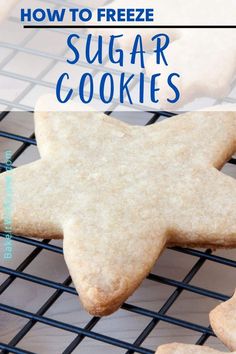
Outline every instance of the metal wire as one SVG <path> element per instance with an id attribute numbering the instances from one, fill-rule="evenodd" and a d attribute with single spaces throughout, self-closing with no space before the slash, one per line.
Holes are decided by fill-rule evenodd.
<path id="1" fill-rule="evenodd" d="M 160 322 L 165 322 L 177 326 L 188 329 L 200 334 L 196 344 L 203 345 L 209 337 L 214 336 L 212 329 L 208 326 L 204 326 L 174 317 L 167 314 L 170 309 L 184 291 L 213 299 L 224 301 L 228 299 L 230 294 L 223 294 L 189 284 L 198 273 L 206 262 L 213 262 L 236 269 L 236 261 L 213 254 L 210 250 L 202 251 L 177 247 L 172 248 L 172 252 L 189 255 L 197 259 L 195 263 L 187 272 L 185 276 L 181 281 L 154 274 L 148 276 L 149 281 L 166 285 L 173 288 L 173 292 L 165 302 L 159 311 L 153 311 L 127 302 L 122 305 L 123 310 L 149 318 L 149 322 L 133 343 L 127 342 L 101 334 L 94 330 L 100 319 L 96 317 L 91 318 L 82 328 L 60 321 L 53 320 L 45 315 L 54 303 L 65 293 L 77 296 L 77 290 L 71 286 L 71 280 L 69 276 L 61 283 L 53 281 L 27 273 L 26 269 L 43 250 L 63 255 L 62 248 L 51 244 L 49 240 L 41 241 L 25 237 L 19 237 L 14 235 L 12 239 L 15 243 L 22 243 L 32 247 L 32 251 L 16 269 L 0 266 L 0 272 L 8 276 L 6 280 L 0 285 L 0 295 L 9 289 L 16 279 L 21 279 L 55 290 L 36 313 L 30 312 L 4 304 L 0 304 L 0 311 L 29 320 L 8 343 L 0 343 L 0 348 L 3 353 L 13 353 L 26 354 L 33 353 L 19 347 L 21 341 L 32 329 L 38 322 L 55 328 L 59 328 L 77 335 L 73 341 L 64 349 L 63 354 L 70 354 L 87 338 L 124 349 L 124 353 L 129 354 L 133 353 L 154 354 L 153 350 L 142 346 L 144 342 Z M 63 52 L 58 56 L 30 49 L 25 47 L 38 31 L 30 32 L 23 42 L 18 45 L 14 45 L 7 43 L 0 43 L 0 47 L 11 49 L 11 53 L 0 64 L 0 74 L 29 83 L 28 87 L 21 92 L 12 102 L 0 99 L 0 103 L 6 105 L 7 109 L 19 109 L 32 111 L 34 107 L 28 107 L 20 102 L 35 85 L 54 88 L 53 84 L 42 79 L 53 67 L 56 61 L 62 61 Z M 5 65 L 18 51 L 43 57 L 51 60 L 47 67 L 36 78 L 32 78 L 4 70 Z M 0 131 L 0 138 L 16 141 L 21 144 L 12 157 L 13 164 L 30 146 L 37 146 L 34 133 L 27 137 L 5 131 Z M 151 112 L 147 106 L 146 110 L 151 114 L 147 125 L 155 123 L 161 118 L 171 118 L 174 113 L 166 112 Z M 8 118 L 8 111 L 0 113 L 0 122 Z M 6 169 L 6 163 L 0 161 L 0 173 Z M 58 6 L 58 0 L 46 0 Z M 94 66 L 94 75 L 102 69 Z M 225 98 L 225 102 L 232 102 L 233 98 Z M 117 103 L 115 102 L 108 115 L 113 110 Z M 235 164 L 236 160 L 231 158 L 230 163 Z M 5 233 L 1 232 L 0 237 L 5 238 Z M 13 17 L 11 21 L 17 21 Z"/>

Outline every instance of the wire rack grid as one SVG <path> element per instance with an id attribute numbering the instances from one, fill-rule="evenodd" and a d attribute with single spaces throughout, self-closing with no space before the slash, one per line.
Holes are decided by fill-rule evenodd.
<path id="1" fill-rule="evenodd" d="M 210 249 L 205 251 L 175 247 L 171 250 L 178 254 L 186 254 L 194 259 L 192 267 L 186 270 L 185 276 L 179 280 L 153 273 L 148 276 L 148 281 L 168 286 L 174 289 L 163 303 L 162 307 L 158 310 L 153 310 L 127 302 L 122 305 L 122 309 L 128 313 L 137 314 L 148 319 L 148 323 L 133 342 L 129 342 L 105 335 L 96 330 L 96 327 L 102 319 L 93 317 L 81 327 L 47 317 L 47 312 L 62 295 L 66 293 L 77 296 L 77 292 L 71 284 L 71 279 L 68 274 L 63 283 L 54 281 L 27 273 L 26 268 L 45 250 L 52 253 L 63 254 L 62 248 L 47 240 L 41 241 L 24 237 L 20 237 L 13 235 L 15 245 L 22 243 L 33 248 L 31 252 L 14 270 L 4 265 L 0 267 L 0 272 L 8 277 L 0 284 L 0 295 L 12 287 L 16 278 L 55 290 L 35 313 L 19 308 L 0 303 L 0 311 L 27 319 L 26 323 L 14 336 L 8 343 L 0 343 L 0 348 L 3 353 L 17 353 L 22 354 L 33 353 L 20 347 L 22 339 L 39 323 L 43 325 L 60 329 L 74 334 L 75 338 L 71 342 L 63 351 L 63 354 L 67 354 L 75 352 L 86 338 L 107 344 L 112 352 L 112 348 L 121 348 L 125 354 L 139 353 L 144 354 L 153 354 L 154 350 L 144 346 L 145 341 L 157 327 L 159 323 L 163 322 L 192 331 L 199 335 L 196 344 L 203 345 L 214 334 L 209 326 L 205 326 L 169 315 L 168 312 L 184 291 L 193 294 L 197 294 L 203 298 L 208 298 L 223 301 L 228 300 L 231 294 L 227 294 L 192 285 L 191 281 L 201 270 L 205 263 L 209 263 L 223 265 L 232 269 L 236 269 L 236 260 L 223 257 L 215 254 Z M 0 123 L 9 117 L 9 111 L 14 109 L 21 110 L 33 111 L 33 107 L 24 105 L 21 101 L 30 91 L 34 87 L 38 85 L 55 89 L 53 84 L 42 79 L 53 67 L 56 61 L 63 56 L 64 52 L 57 56 L 27 48 L 27 43 L 36 35 L 37 31 L 31 31 L 20 45 L 13 45 L 1 41 L 0 48 L 10 48 L 11 52 L 0 64 L 0 75 L 22 80 L 30 85 L 20 92 L 14 100 L 8 101 L 0 99 L 0 103 L 6 107 L 5 111 L 0 114 Z M 19 51 L 50 58 L 50 64 L 34 78 L 4 70 L 4 66 Z M 12 141 L 17 141 L 20 145 L 13 154 L 11 159 L 14 163 L 29 147 L 37 145 L 33 130 L 29 136 L 24 136 L 7 131 L 0 131 L 0 137 Z M 167 112 L 150 112 L 147 107 L 149 115 L 146 124 L 154 124 L 163 119 L 171 118 L 174 114 Z M 0 173 L 4 172 L 7 166 L 4 161 L 0 161 Z M 114 103 L 107 114 L 111 114 L 118 102 Z M 236 160 L 232 158 L 228 163 L 236 165 Z M 235 101 L 231 96 L 224 100 L 230 102 Z M 58 5 L 58 1 L 48 0 L 48 2 Z M 94 76 L 98 72 L 98 68 L 94 67 Z M 17 18 L 11 17 L 10 21 L 15 22 Z M 5 238 L 5 233 L 0 233 L 1 238 Z"/>
<path id="2" fill-rule="evenodd" d="M 71 280 L 69 276 L 62 284 L 29 274 L 25 270 L 29 265 L 39 254 L 42 250 L 46 250 L 58 253 L 62 255 L 62 248 L 51 244 L 49 240 L 40 241 L 28 238 L 13 236 L 14 242 L 24 243 L 33 247 L 33 249 L 29 256 L 14 270 L 4 266 L 0 266 L 0 272 L 9 276 L 0 286 L 0 294 L 7 290 L 16 278 L 35 283 L 55 289 L 54 293 L 41 307 L 36 313 L 30 313 L 20 308 L 16 308 L 3 304 L 0 305 L 0 310 L 28 319 L 27 323 L 15 336 L 8 344 L 1 343 L 0 348 L 13 353 L 27 353 L 29 352 L 16 346 L 22 339 L 33 327 L 37 322 L 75 333 L 77 336 L 73 341 L 62 353 L 72 353 L 75 348 L 87 337 L 115 346 L 125 349 L 125 353 L 137 353 L 150 354 L 155 352 L 141 346 L 143 342 L 161 320 L 171 324 L 193 330 L 201 334 L 197 342 L 199 344 L 204 344 L 209 337 L 214 335 L 210 327 L 206 327 L 176 318 L 167 315 L 167 312 L 184 290 L 208 297 L 223 301 L 227 300 L 229 296 L 202 288 L 188 284 L 199 271 L 206 261 L 214 262 L 236 268 L 236 261 L 213 255 L 210 250 L 203 251 L 188 249 L 174 248 L 175 252 L 188 254 L 196 258 L 196 262 L 193 266 L 187 273 L 183 280 L 179 281 L 154 274 L 149 274 L 148 279 L 154 282 L 158 282 L 172 287 L 175 289 L 169 298 L 165 302 L 160 310 L 156 312 L 128 303 L 123 304 L 122 308 L 127 311 L 149 317 L 150 321 L 146 327 L 138 337 L 134 343 L 130 343 L 122 341 L 100 334 L 93 329 L 101 319 L 94 317 L 82 328 L 51 319 L 45 315 L 47 311 L 64 292 L 77 295 L 76 289 L 70 286 Z M 33 133 L 29 138 L 6 132 L 1 132 L 0 137 L 16 140 L 22 144 L 17 150 L 12 157 L 13 162 L 30 146 L 36 144 Z M 162 117 L 159 113 L 155 113 L 151 119 L 147 124 L 152 124 Z M 2 162 L 0 166 L 2 172 L 8 167 Z M 5 238 L 5 234 L 1 233 L 0 236 Z M 231 163 L 235 163 L 234 158 Z"/>

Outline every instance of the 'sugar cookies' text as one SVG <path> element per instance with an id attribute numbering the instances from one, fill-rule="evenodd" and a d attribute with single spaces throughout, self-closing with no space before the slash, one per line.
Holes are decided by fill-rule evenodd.
<path id="1" fill-rule="evenodd" d="M 168 65 L 168 49 L 170 42 L 170 37 L 162 32 L 151 37 L 149 41 L 152 45 L 156 63 L 159 70 L 152 75 L 149 81 L 146 80 L 144 69 L 146 68 L 147 54 L 147 50 L 145 50 L 145 43 L 141 35 L 136 35 L 132 44 L 132 49 L 130 52 L 123 50 L 119 40 L 125 35 L 121 34 L 110 36 L 108 41 L 100 34 L 95 42 L 92 34 L 88 34 L 85 41 L 81 41 L 79 34 L 70 34 L 67 40 L 67 44 L 70 50 L 68 54 L 67 63 L 70 65 L 78 65 L 85 60 L 91 67 L 100 66 L 101 70 L 101 77 L 95 81 L 92 73 L 86 67 L 85 72 L 78 71 L 77 79 L 78 83 L 76 90 L 71 82 L 72 78 L 69 72 L 64 72 L 59 76 L 56 87 L 56 92 L 57 98 L 60 103 L 66 103 L 76 94 L 83 104 L 87 104 L 93 101 L 95 92 L 99 91 L 99 100 L 106 104 L 111 103 L 116 96 L 121 104 L 127 102 L 132 105 L 138 103 L 144 103 L 146 97 L 152 102 L 157 104 L 159 101 L 159 93 L 163 86 L 168 86 L 170 92 L 166 98 L 166 102 L 173 104 L 179 100 L 180 96 L 178 85 L 180 74 L 176 72 L 172 72 Z M 124 72 L 121 70 L 115 73 L 111 71 L 109 64 L 124 68 Z M 138 79 L 139 84 L 137 86 L 138 92 L 132 92 L 134 81 Z M 127 62 L 131 67 L 131 74 L 127 74 L 126 70 Z M 70 88 L 65 90 L 65 86 Z M 137 70 L 140 71 L 137 75 Z"/>

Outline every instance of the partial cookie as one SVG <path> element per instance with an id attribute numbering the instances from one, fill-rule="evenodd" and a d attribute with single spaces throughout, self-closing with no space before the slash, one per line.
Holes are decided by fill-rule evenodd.
<path id="1" fill-rule="evenodd" d="M 228 301 L 216 307 L 210 314 L 210 320 L 212 328 L 217 336 L 231 351 L 236 350 L 236 291 L 234 297 Z M 169 344 L 160 346 L 156 352 L 156 354 L 218 354 L 222 354 L 224 353 L 204 346 L 190 345 L 175 343 Z M 236 351 L 232 352 L 232 353 L 236 354 Z"/>
<path id="2" fill-rule="evenodd" d="M 231 350 L 236 350 L 236 291 L 234 296 L 229 300 L 221 304 L 214 309 L 210 314 L 210 319 L 211 325 L 215 333 L 222 342 Z"/>
<path id="3" fill-rule="evenodd" d="M 119 40 L 122 47 L 130 50 L 134 42 L 134 39 L 137 34 L 142 34 L 145 44 L 145 50 L 149 49 L 153 50 L 152 36 L 158 33 L 166 33 L 170 35 L 171 39 L 171 43 L 165 52 L 167 58 L 168 66 L 157 64 L 156 54 L 153 54 L 147 63 L 146 67 L 147 75 L 150 76 L 157 73 L 162 73 L 158 81 L 161 88 L 159 95 L 159 104 L 161 108 L 174 110 L 181 107 L 197 98 L 202 97 L 222 98 L 226 97 L 230 90 L 236 74 L 236 31 L 232 29 L 171 29 L 167 28 L 139 29 L 131 29 L 126 30 L 114 29 L 97 29 L 93 31 L 98 34 L 102 34 L 108 38 L 112 34 L 119 34 L 124 33 L 124 37 Z M 235 23 L 236 3 L 234 0 L 206 0 L 203 8 L 201 0 L 163 0 L 157 2 L 156 9 L 158 15 L 154 24 L 158 26 L 168 25 L 231 25 Z M 181 77 L 175 83 L 179 89 L 181 94 L 180 100 L 174 105 L 168 103 L 166 97 L 172 98 L 173 92 L 167 82 L 167 77 L 172 72 L 178 73 Z M 146 0 L 144 6 L 143 1 L 132 0 L 128 3 L 124 0 L 114 1 L 114 2 L 106 7 L 123 8 L 136 8 L 138 7 L 153 8 L 153 0 Z"/>
<path id="4" fill-rule="evenodd" d="M 127 25 L 152 25 L 156 26 L 173 25 L 196 25 L 233 24 L 235 20 L 235 0 L 226 0 L 223 4 L 221 0 L 206 0 L 203 8 L 201 0 L 191 0 L 191 3 L 187 0 L 160 0 L 155 3 L 151 0 L 130 0 L 127 4 L 127 0 L 114 0 L 102 8 L 107 9 L 113 9 L 117 11 L 119 9 L 154 9 L 154 22 L 122 22 Z M 137 34 L 141 34 L 145 42 L 145 48 L 152 49 L 153 45 L 150 38 L 158 33 L 165 33 L 172 35 L 172 39 L 177 39 L 185 32 L 181 29 L 159 28 L 141 29 L 142 28 L 133 29 L 99 28 L 97 29 L 89 29 L 89 32 L 98 35 L 102 34 L 107 40 L 111 35 L 124 33 L 124 37 L 119 40 L 123 47 L 130 50 L 133 44 L 133 40 Z M 100 25 L 104 24 L 111 25 L 117 24 L 117 22 L 106 22 L 104 18 L 102 22 L 95 22 L 95 24 Z M 215 11 L 211 11 L 213 7 Z M 229 11 L 225 11 L 228 7 Z"/>
<path id="5" fill-rule="evenodd" d="M 13 230 L 15 234 L 47 238 L 64 238 L 64 256 L 75 286 L 85 307 L 93 315 L 107 315 L 118 309 L 125 300 L 133 293 L 150 271 L 166 245 L 229 247 L 236 246 L 236 181 L 218 171 L 236 150 L 236 112 L 197 112 L 184 115 L 147 127 L 130 126 L 101 113 L 51 112 L 35 112 L 36 134 L 41 160 L 12 171 L 13 185 L 13 208 L 12 212 Z M 5 181 L 6 174 L 0 174 L 0 200 L 4 200 Z M 3 202 L 0 206 L 0 230 L 4 231 L 4 213 Z M 38 110 L 45 106 L 42 99 L 38 106 Z"/>
<path id="6" fill-rule="evenodd" d="M 168 344 L 160 346 L 156 352 L 156 354 L 225 354 L 227 353 L 223 352 L 204 346 L 191 345 L 176 343 L 171 343 L 173 344 Z M 231 353 L 236 354 L 236 352 Z"/>
<path id="7" fill-rule="evenodd" d="M 231 88 L 231 83 L 233 82 L 236 71 L 236 63 L 235 59 L 236 51 L 236 32 L 231 30 L 211 29 L 206 35 L 206 30 L 193 30 L 185 31 L 180 38 L 171 44 L 168 49 L 168 68 L 164 65 L 156 65 L 156 59 L 153 55 L 149 60 L 147 66 L 147 74 L 151 76 L 157 72 L 161 72 L 163 76 L 160 76 L 159 85 L 162 89 L 160 99 L 160 105 L 167 109 L 174 106 L 167 102 L 166 97 L 171 97 L 171 89 L 166 82 L 166 78 L 170 70 L 179 74 L 180 78 L 176 81 L 181 94 L 180 99 L 175 106 L 175 108 L 183 105 L 199 97 L 203 97 L 222 98 L 227 96 Z"/>
<path id="8" fill-rule="evenodd" d="M 5 19 L 14 6 L 17 2 L 19 0 L 1 0 L 0 3 L 0 22 Z"/>
<path id="9" fill-rule="evenodd" d="M 88 29 L 89 33 L 96 35 L 102 35 L 107 41 L 111 35 L 119 35 L 124 34 L 124 36 L 119 38 L 118 41 L 122 46 L 123 49 L 131 50 L 136 34 L 141 34 L 145 44 L 145 48 L 150 49 L 153 47 L 153 42 L 151 41 L 151 37 L 158 33 L 157 29 L 125 29 L 114 28 L 110 29 L 104 27 L 102 28 Z M 128 4 L 126 0 L 115 0 L 102 8 L 107 9 L 105 10 L 112 9 L 116 9 L 114 10 L 131 8 L 136 9 L 144 9 L 153 8 L 154 6 L 153 0 L 146 0 L 144 4 L 143 0 L 130 0 Z M 174 25 L 176 18 L 173 11 L 166 11 L 171 5 L 171 0 L 166 0 L 164 3 L 163 0 L 158 5 L 158 15 L 156 12 L 156 17 L 158 17 L 158 22 L 150 23 L 151 24 L 161 25 L 165 18 L 167 12 L 171 18 L 169 22 Z M 104 18 L 102 22 L 94 21 L 93 24 L 101 26 L 104 24 L 109 25 L 123 24 L 130 25 L 144 25 L 149 23 L 143 22 L 138 23 L 134 22 L 107 22 Z M 179 35 L 177 30 L 172 31 L 163 29 L 160 32 L 164 32 L 168 31 L 169 35 L 172 33 L 174 39 Z M 180 12 L 182 7 L 177 7 Z M 168 19 L 167 21 L 164 23 L 168 23 Z"/>

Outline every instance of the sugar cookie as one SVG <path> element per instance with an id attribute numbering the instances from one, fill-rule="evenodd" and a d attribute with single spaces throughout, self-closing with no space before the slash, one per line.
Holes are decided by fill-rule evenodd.
<path id="1" fill-rule="evenodd" d="M 210 320 L 212 328 L 219 339 L 232 351 L 236 349 L 236 291 L 234 297 L 218 306 L 210 312 Z M 173 343 L 160 346 L 156 352 L 156 354 L 219 354 L 224 354 L 223 352 L 215 350 L 206 346 L 189 345 L 185 344 L 176 343 Z M 236 354 L 236 351 L 232 352 L 232 354 Z"/>
<path id="2" fill-rule="evenodd" d="M 185 114 L 151 126 L 143 127 L 130 126 L 101 113 L 51 112 L 38 112 L 45 105 L 42 98 L 37 107 L 35 116 L 37 141 L 41 156 L 40 160 L 12 171 L 13 185 L 13 208 L 12 212 L 13 230 L 15 234 L 46 238 L 64 238 L 64 256 L 75 286 L 86 309 L 93 315 L 107 315 L 118 309 L 123 302 L 130 296 L 148 274 L 166 245 L 228 247 L 236 246 L 236 181 L 218 171 L 236 150 L 236 112 L 198 112 Z M 6 174 L 0 174 L 0 200 L 4 200 L 5 180 Z M 3 202 L 0 206 L 0 230 L 4 229 Z"/>
<path id="3" fill-rule="evenodd" d="M 19 0 L 1 0 L 0 3 L 0 22 L 4 20 L 12 9 L 17 2 Z"/>
<path id="4" fill-rule="evenodd" d="M 211 325 L 215 333 L 222 342 L 231 350 L 236 350 L 236 291 L 234 295 L 230 300 L 223 303 L 216 307 L 210 314 L 210 319 Z"/>
<path id="5" fill-rule="evenodd" d="M 235 29 L 181 29 L 177 28 L 129 29 L 99 29 L 93 30 L 93 33 L 98 34 L 108 37 L 112 34 L 124 34 L 124 38 L 120 38 L 120 44 L 125 48 L 130 49 L 136 35 L 141 34 L 146 43 L 145 48 L 153 49 L 152 36 L 158 33 L 166 33 L 170 35 L 171 39 L 171 43 L 166 51 L 168 55 L 168 66 L 158 64 L 154 53 L 147 62 L 146 69 L 147 75 L 151 77 L 153 74 L 161 73 L 159 80 L 161 91 L 159 97 L 159 104 L 164 109 L 170 109 L 174 110 L 200 97 L 223 98 L 227 96 L 230 91 L 236 72 L 236 33 Z M 162 0 L 157 2 L 156 9 L 157 15 L 154 23 L 144 23 L 157 26 L 170 25 L 231 25 L 235 24 L 236 2 L 233 0 L 208 0 L 204 2 L 204 8 L 201 0 L 193 0 L 189 1 L 185 0 Z M 167 102 L 166 97 L 169 97 L 170 88 L 166 81 L 167 74 L 171 72 L 175 72 L 179 74 L 178 86 L 181 93 L 181 97 L 177 104 L 173 106 Z M 143 1 L 132 0 L 128 3 L 124 0 L 118 0 L 106 6 L 106 8 L 113 7 L 116 9 L 121 8 L 136 8 L 138 7 L 153 8 L 153 0 L 146 0 L 144 6 Z"/>
<path id="6" fill-rule="evenodd" d="M 171 343 L 173 344 L 168 344 L 160 346 L 156 352 L 156 354 L 226 354 L 226 352 L 222 352 L 211 348 L 206 346 L 201 346 L 184 344 L 176 343 Z M 232 354 L 236 354 L 236 352 L 232 352 Z"/>

